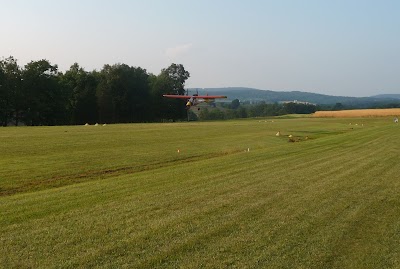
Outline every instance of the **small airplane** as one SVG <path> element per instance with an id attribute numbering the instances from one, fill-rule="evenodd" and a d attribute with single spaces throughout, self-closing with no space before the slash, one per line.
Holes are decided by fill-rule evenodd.
<path id="1" fill-rule="evenodd" d="M 216 100 L 215 99 L 227 98 L 227 96 L 213 95 L 198 95 L 198 91 L 197 94 L 189 95 L 187 91 L 186 95 L 163 95 L 163 97 L 178 99 L 185 99 L 187 100 L 186 105 L 186 109 L 189 110 L 192 106 L 196 106 L 201 103 L 212 103 Z M 197 109 L 200 110 L 200 108 Z"/>

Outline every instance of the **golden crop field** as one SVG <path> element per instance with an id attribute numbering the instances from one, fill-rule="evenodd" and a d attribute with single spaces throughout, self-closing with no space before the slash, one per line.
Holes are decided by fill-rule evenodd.
<path id="1" fill-rule="evenodd" d="M 400 108 L 391 108 L 389 109 L 364 109 L 352 110 L 330 111 L 318 111 L 314 113 L 314 117 L 333 117 L 337 118 L 354 117 L 370 117 L 383 116 L 381 117 L 388 116 L 399 116 L 400 114 Z"/>

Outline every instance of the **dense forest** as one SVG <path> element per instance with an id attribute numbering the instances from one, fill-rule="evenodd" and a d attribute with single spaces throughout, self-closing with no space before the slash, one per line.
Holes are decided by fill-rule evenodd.
<path id="1" fill-rule="evenodd" d="M 11 56 L 0 61 L 0 126 L 15 125 L 69 125 L 103 123 L 155 122 L 181 120 L 187 119 L 187 113 L 183 100 L 178 100 L 163 98 L 162 94 L 185 94 L 185 81 L 191 76 L 181 64 L 172 64 L 157 75 L 149 73 L 144 69 L 139 67 L 132 67 L 125 64 L 104 65 L 101 70 L 87 71 L 75 63 L 66 72 L 60 72 L 57 65 L 51 63 L 47 60 L 31 61 L 23 67 L 19 66 L 17 60 Z M 206 108 L 195 114 L 191 112 L 190 119 L 223 119 L 281 115 L 291 113 L 310 113 L 315 112 L 315 106 L 295 104 L 261 104 L 250 106 L 243 105 L 236 99 L 230 104 L 211 109 Z"/>
<path id="2" fill-rule="evenodd" d="M 132 67 L 125 64 L 106 65 L 99 71 L 86 71 L 75 62 L 66 72 L 60 72 L 57 65 L 53 65 L 47 60 L 32 61 L 23 67 L 19 66 L 16 59 L 11 56 L 0 61 L 0 122 L 2 126 L 23 124 L 28 125 L 55 125 L 95 123 L 119 123 L 161 121 L 167 119 L 177 120 L 186 117 L 185 107 L 181 101 L 162 98 L 162 94 L 185 94 L 184 85 L 190 74 L 180 64 L 172 64 L 158 75 L 149 74 L 146 70 L 139 67 Z"/>

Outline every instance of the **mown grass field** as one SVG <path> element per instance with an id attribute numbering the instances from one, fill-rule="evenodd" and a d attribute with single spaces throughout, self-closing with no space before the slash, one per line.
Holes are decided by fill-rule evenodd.
<path id="1" fill-rule="evenodd" d="M 370 118 L 330 119 L 291 117 L 217 122 L 85 126 L 0 128 L 0 268 L 400 268 L 400 126 L 393 123 L 391 118 Z M 299 142 L 287 142 L 289 133 Z M 280 130 L 281 136 L 274 135 Z"/>

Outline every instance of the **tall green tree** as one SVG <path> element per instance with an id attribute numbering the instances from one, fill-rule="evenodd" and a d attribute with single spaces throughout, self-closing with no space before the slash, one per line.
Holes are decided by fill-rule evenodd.
<path id="1" fill-rule="evenodd" d="M 306 104 L 299 103 L 301 104 L 291 103 L 286 103 L 285 105 L 284 103 L 285 114 L 310 114 L 315 112 L 316 110 L 316 105 Z"/>
<path id="2" fill-rule="evenodd" d="M 150 107 L 151 100 L 149 80 L 149 75 L 146 70 L 139 67 L 130 67 L 130 85 L 128 89 L 128 100 L 130 101 L 128 110 L 129 112 L 129 122 L 136 122 L 151 121 L 151 105 Z"/>
<path id="3" fill-rule="evenodd" d="M 3 69 L 4 68 L 0 68 L 0 125 L 2 126 L 6 126 L 5 122 L 7 122 L 7 115 L 6 117 L 7 109 L 7 92 L 5 86 L 4 86 L 6 82 L 5 73 Z"/>
<path id="4" fill-rule="evenodd" d="M 160 121 L 170 119 L 174 120 L 178 118 L 177 114 L 177 110 L 180 111 L 184 110 L 185 105 L 183 100 L 168 99 L 163 97 L 163 94 L 167 94 L 171 92 L 168 90 L 173 88 L 172 80 L 166 75 L 162 73 L 156 77 L 154 75 L 149 78 L 151 90 L 152 109 L 152 113 L 156 121 Z"/>
<path id="5" fill-rule="evenodd" d="M 58 69 L 57 65 L 52 65 L 48 60 L 40 60 L 38 61 L 32 61 L 26 65 L 22 73 L 23 81 L 23 90 L 26 103 L 25 104 L 25 120 L 28 125 L 60 125 L 66 123 L 66 110 L 67 96 L 62 87 L 60 86 Z"/>
<path id="6" fill-rule="evenodd" d="M 18 125 L 20 112 L 22 108 L 23 97 L 22 93 L 21 80 L 21 70 L 18 64 L 16 59 L 11 56 L 0 61 L 0 117 L 1 125 L 6 126 L 11 120 L 15 120 L 16 125 Z"/>
<path id="7" fill-rule="evenodd" d="M 150 120 L 149 116 L 150 104 L 150 95 L 149 76 L 145 69 L 132 67 L 125 64 L 118 64 L 114 65 L 105 65 L 100 72 L 99 77 L 100 80 L 97 89 L 97 97 L 99 109 L 99 113 L 100 121 L 105 122 L 138 122 Z"/>
<path id="8" fill-rule="evenodd" d="M 187 117 L 187 112 L 185 108 L 184 100 L 168 99 L 161 96 L 164 94 L 170 94 L 183 95 L 186 93 L 184 88 L 186 80 L 190 77 L 190 73 L 184 69 L 183 64 L 176 64 L 172 63 L 167 69 L 162 69 L 161 73 L 157 76 L 152 76 L 150 79 L 151 88 L 153 104 L 153 109 L 155 113 L 155 118 L 158 120 L 170 119 L 174 120 L 179 119 L 183 119 Z"/>
<path id="9" fill-rule="evenodd" d="M 172 88 L 167 90 L 169 90 L 171 94 L 183 95 L 185 92 L 184 86 L 186 81 L 190 76 L 189 72 L 185 70 L 184 66 L 182 64 L 178 64 L 172 63 L 168 68 L 164 69 L 162 69 L 161 74 L 166 76 L 171 80 L 172 84 Z"/>
<path id="10" fill-rule="evenodd" d="M 96 90 L 98 82 L 97 78 L 97 74 L 95 71 L 91 72 L 87 72 L 76 63 L 70 67 L 70 69 L 63 74 L 60 79 L 65 91 L 68 96 L 67 108 L 69 123 L 74 124 L 94 123 L 98 121 L 97 112 L 98 108 L 97 105 Z"/>
<path id="11" fill-rule="evenodd" d="M 234 99 L 231 103 L 231 108 L 233 109 L 237 109 L 240 105 L 240 101 L 238 99 Z"/>

